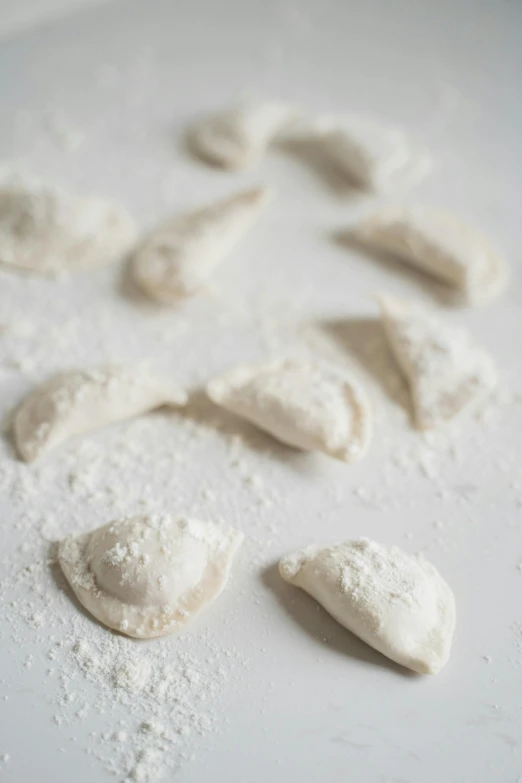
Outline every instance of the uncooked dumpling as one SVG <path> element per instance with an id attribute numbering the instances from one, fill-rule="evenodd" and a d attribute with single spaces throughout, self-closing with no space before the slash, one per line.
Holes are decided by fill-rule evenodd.
<path id="1" fill-rule="evenodd" d="M 241 365 L 210 382 L 207 387 L 207 394 L 215 403 L 248 420 L 286 444 L 307 451 L 320 451 L 346 462 L 355 462 L 362 458 L 368 446 L 372 431 L 372 415 L 366 395 L 356 382 L 331 368 L 315 362 L 292 359 L 283 359 L 263 364 Z"/>
<path id="2" fill-rule="evenodd" d="M 279 132 L 296 120 L 296 110 L 286 103 L 275 101 L 244 101 L 204 118 L 192 128 L 189 138 L 193 151 L 199 156 L 211 163 L 230 169 L 240 169 L 248 167 L 259 160 L 270 143 Z"/>
<path id="3" fill-rule="evenodd" d="M 409 382 L 413 401 L 417 426 L 423 430 L 437 427 L 456 417 L 464 411 L 478 407 L 497 386 L 497 376 L 493 360 L 484 350 L 477 346 L 468 333 L 461 328 L 446 324 L 430 311 L 418 303 L 382 293 L 378 298 L 381 308 L 383 324 L 388 341 L 397 362 Z"/>
<path id="4" fill-rule="evenodd" d="M 55 447 L 73 436 L 101 428 L 119 421 L 165 405 L 181 406 L 187 402 L 187 393 L 176 384 L 166 379 L 153 376 L 142 366 L 108 366 L 90 370 L 73 371 L 61 374 L 39 387 L 21 404 L 14 417 L 14 435 L 17 449 L 23 460 L 32 461 L 46 454 Z"/>
<path id="5" fill-rule="evenodd" d="M 0 262 L 33 272 L 49 274 L 82 269 L 112 262 L 126 253 L 135 239 L 134 224 L 126 210 L 119 204 L 104 199 L 72 195 L 58 188 L 27 180 L 13 179 L 3 182 L 0 188 Z"/>
<path id="6" fill-rule="evenodd" d="M 232 196 L 189 213 L 177 216 L 156 230 L 137 251 L 132 260 L 133 277 L 141 289 L 151 298 L 161 303 L 172 303 L 183 297 L 192 295 L 205 286 L 213 271 L 254 223 L 269 196 L 269 191 L 264 188 L 255 188 Z"/>
<path id="7" fill-rule="evenodd" d="M 360 116 L 336 117 L 317 120 L 311 134 L 321 145 L 325 153 L 336 166 L 358 185 L 367 190 L 380 192 L 396 186 L 409 184 L 425 175 L 431 166 L 431 160 L 425 151 L 402 131 Z"/>
<path id="8" fill-rule="evenodd" d="M 502 290 L 507 278 L 507 268 L 504 260 L 490 244 L 488 240 L 475 229 L 450 213 L 426 207 L 402 207 L 384 209 L 373 214 L 358 224 L 352 232 L 357 240 L 368 246 L 389 252 L 438 279 L 456 288 L 467 303 L 474 304 L 492 298 Z"/>
<path id="9" fill-rule="evenodd" d="M 58 557 L 62 570 L 81 604 L 96 618 L 108 627 L 138 638 L 149 638 L 165 635 L 181 628 L 221 593 L 226 583 L 234 556 L 244 535 L 231 527 L 156 515 L 129 518 L 113 522 L 86 534 L 65 539 L 59 544 Z"/>
<path id="10" fill-rule="evenodd" d="M 433 566 L 421 556 L 411 556 L 394 546 L 385 546 L 364 538 L 325 548 L 313 545 L 283 557 L 279 566 L 281 576 L 287 581 L 302 588 L 316 599 L 338 622 L 371 646 L 392 660 L 419 673 L 436 674 L 445 664 L 449 657 L 455 622 L 455 603 L 452 591 Z"/>

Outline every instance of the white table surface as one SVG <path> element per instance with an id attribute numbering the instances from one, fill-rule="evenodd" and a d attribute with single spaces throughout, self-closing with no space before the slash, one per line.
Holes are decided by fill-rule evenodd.
<path id="1" fill-rule="evenodd" d="M 46 539 L 106 522 L 114 512 L 133 513 L 145 489 L 157 508 L 207 518 L 224 517 L 248 535 L 227 591 L 188 631 L 168 641 L 173 650 L 197 651 L 209 638 L 225 664 L 233 650 L 232 678 L 214 706 L 221 726 L 218 734 L 196 738 L 175 779 L 184 783 L 343 780 L 359 783 L 512 783 L 522 779 L 522 627 L 522 483 L 519 470 L 522 417 L 522 291 L 520 270 L 522 6 L 513 0 L 414 2 L 402 0 L 276 2 L 127 0 L 98 6 L 9 35 L 0 43 L 0 148 L 2 156 L 45 178 L 123 199 L 143 229 L 170 212 L 256 182 L 271 183 L 277 195 L 259 225 L 217 275 L 213 289 L 177 312 L 140 306 L 121 289 L 119 268 L 103 269 L 60 280 L 36 280 L 0 272 L 0 322 L 30 325 L 17 342 L 22 368 L 8 365 L 8 333 L 1 335 L 0 413 L 5 417 L 35 382 L 60 368 L 145 357 L 193 388 L 232 363 L 287 352 L 315 352 L 360 366 L 376 409 L 376 432 L 369 455 L 359 466 L 348 467 L 316 455 L 297 455 L 203 404 L 193 415 L 200 435 L 190 440 L 187 417 L 150 417 L 141 423 L 148 460 L 139 470 L 109 460 L 123 429 L 90 436 L 100 458 L 99 494 L 86 502 L 64 480 L 72 445 L 51 460 L 34 492 L 17 494 L 18 482 L 37 482 L 38 469 L 15 464 L 7 438 L 0 447 L 2 483 L 2 618 L 0 681 L 6 700 L 1 700 L 0 779 L 9 783 L 118 781 L 84 750 L 95 746 L 89 732 L 109 731 L 126 712 L 120 705 L 67 726 L 54 725 L 59 692 L 47 673 L 49 649 L 66 631 L 48 622 L 37 630 L 13 617 L 13 576 L 34 560 L 45 568 Z M 433 149 L 437 171 L 406 196 L 452 208 L 480 225 L 510 259 L 513 280 L 502 299 L 476 311 L 452 308 L 419 276 L 350 251 L 331 240 L 368 202 L 342 193 L 302 161 L 274 150 L 256 170 L 234 175 L 212 170 L 188 158 L 179 138 L 191 118 L 246 91 L 285 98 L 313 112 L 359 110 L 408 127 Z M 409 676 L 349 635 L 305 595 L 280 582 L 273 565 L 284 551 L 318 540 L 326 543 L 363 535 L 427 554 L 455 590 L 459 620 L 450 662 L 436 678 Z M 470 420 L 429 442 L 412 430 L 400 386 L 388 364 L 371 294 L 378 287 L 421 297 L 447 310 L 446 318 L 467 325 L 498 361 L 502 389 L 484 421 Z M 31 598 L 52 618 L 55 610 L 93 641 L 108 633 L 79 613 L 69 595 L 48 578 L 43 596 Z M 115 504 L 106 491 L 107 479 L 119 481 L 124 469 L 129 492 Z M 163 475 L 158 462 L 167 450 L 177 454 L 176 471 Z M 238 458 L 230 458 L 231 437 L 244 434 Z M 98 687 L 78 674 L 79 684 L 95 701 Z"/>

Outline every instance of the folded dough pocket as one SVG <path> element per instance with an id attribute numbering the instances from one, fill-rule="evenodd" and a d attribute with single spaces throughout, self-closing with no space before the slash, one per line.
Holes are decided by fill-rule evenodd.
<path id="1" fill-rule="evenodd" d="M 230 527 L 190 520 L 175 519 L 170 516 L 153 515 L 129 518 L 113 522 L 84 535 L 67 538 L 59 543 L 58 556 L 61 567 L 77 598 L 93 616 L 108 627 L 137 638 L 148 638 L 166 635 L 182 627 L 219 595 L 227 581 L 234 556 L 243 538 L 243 534 Z"/>
<path id="2" fill-rule="evenodd" d="M 315 139 L 331 162 L 356 185 L 368 191 L 380 192 L 403 186 L 409 185 L 423 177 L 431 169 L 431 159 L 428 154 L 419 144 L 400 129 L 393 128 L 369 118 L 353 115 L 354 116 L 327 117 L 317 120 L 311 129 L 311 139 Z"/>
<path id="3" fill-rule="evenodd" d="M 287 445 L 307 451 L 320 451 L 346 462 L 356 462 L 365 455 L 372 433 L 372 413 L 365 393 L 355 380 L 328 366 L 315 362 L 296 359 L 285 359 L 263 364 L 241 365 L 214 379 L 207 386 L 207 394 L 215 403 L 253 423 Z"/>
<path id="4" fill-rule="evenodd" d="M 465 329 L 443 322 L 434 312 L 411 300 L 404 300 L 386 293 L 378 296 L 386 336 L 395 358 L 410 386 L 416 422 L 419 429 L 432 429 L 481 406 L 497 386 L 497 375 L 494 362 L 487 352 L 477 345 Z"/>
<path id="5" fill-rule="evenodd" d="M 134 223 L 125 209 L 119 203 L 96 197 L 74 195 L 59 188 L 28 179 L 14 178 L 0 185 L 0 263 L 37 273 L 51 274 L 88 268 L 112 262 L 123 256 L 130 248 L 135 239 Z"/>
<path id="6" fill-rule="evenodd" d="M 239 102 L 216 113 L 203 118 L 190 129 L 189 140 L 192 151 L 204 160 L 227 169 L 244 169 L 259 161 L 268 146 L 281 130 L 287 127 L 296 119 L 297 113 L 293 107 L 280 101 L 250 101 Z"/>
<path id="7" fill-rule="evenodd" d="M 448 660 L 455 626 L 455 605 L 453 593 L 433 565 L 420 556 L 411 556 L 394 546 L 385 546 L 365 538 L 361 538 L 325 548 L 313 545 L 283 557 L 279 566 L 282 578 L 303 589 L 316 599 L 338 622 L 371 646 L 392 660 L 419 673 L 436 674 Z"/>
<path id="8" fill-rule="evenodd" d="M 80 370 L 60 374 L 36 389 L 22 403 L 15 414 L 13 426 L 15 443 L 20 456 L 26 461 L 30 462 L 44 455 L 71 437 L 95 430 L 165 405 L 178 406 L 186 405 L 187 393 L 174 382 L 151 374 L 144 366 L 107 366 L 89 370 Z"/>
<path id="9" fill-rule="evenodd" d="M 455 288 L 468 304 L 476 304 L 494 297 L 504 288 L 507 278 L 507 267 L 505 261 L 482 234 L 450 213 L 428 207 L 410 207 L 384 208 L 363 219 L 351 232 L 356 239 L 367 246 L 388 252 Z"/>
<path id="10" fill-rule="evenodd" d="M 144 293 L 152 299 L 165 304 L 175 303 L 181 298 L 193 295 L 206 285 L 213 272 L 255 222 L 271 193 L 265 188 L 253 188 L 190 212 L 175 217 L 158 228 L 144 240 L 131 259 L 131 270 L 134 281 Z"/>

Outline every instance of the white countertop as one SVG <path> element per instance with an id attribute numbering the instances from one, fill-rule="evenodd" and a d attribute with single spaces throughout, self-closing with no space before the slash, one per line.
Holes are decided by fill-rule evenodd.
<path id="1" fill-rule="evenodd" d="M 282 353 L 318 353 L 360 367 L 376 410 L 376 433 L 367 459 L 352 468 L 316 455 L 296 454 L 201 401 L 186 416 L 159 414 L 88 437 L 87 452 L 72 443 L 38 467 L 17 464 L 7 438 L 0 445 L 1 529 L 0 656 L 0 750 L 0 781 L 13 782 L 94 783 L 126 779 L 120 760 L 114 777 L 96 755 L 120 757 L 107 737 L 127 720 L 125 731 L 137 732 L 149 709 L 138 693 L 127 707 L 85 677 L 71 651 L 83 636 L 97 649 L 109 635 L 79 610 L 49 564 L 49 540 L 139 509 L 144 496 L 148 507 L 210 519 L 222 518 L 245 531 L 247 539 L 225 594 L 185 632 L 158 643 L 164 661 L 187 655 L 216 686 L 210 705 L 218 729 L 168 745 L 167 756 L 178 769 L 165 777 L 189 783 L 226 779 L 232 783 L 349 781 L 375 783 L 516 783 L 522 773 L 522 709 L 519 684 L 522 661 L 522 483 L 519 470 L 522 417 L 522 280 L 520 263 L 522 8 L 517 2 L 304 1 L 300 2 L 127 0 L 99 5 L 8 34 L 0 44 L 1 156 L 44 178 L 122 199 L 143 229 L 170 212 L 258 182 L 273 185 L 276 197 L 259 224 L 216 276 L 214 288 L 177 311 L 144 306 L 129 297 L 116 267 L 56 280 L 40 280 L 0 271 L 0 322 L 11 325 L 0 337 L 0 414 L 6 417 L 34 383 L 65 367 L 146 358 L 193 388 L 232 363 Z M 288 99 L 312 112 L 357 110 L 409 128 L 431 148 L 437 163 L 436 172 L 404 197 L 440 204 L 478 223 L 509 258 L 513 278 L 505 294 L 486 308 L 451 309 L 436 288 L 403 267 L 378 263 L 332 241 L 368 201 L 340 193 L 304 162 L 273 150 L 256 170 L 234 175 L 209 169 L 186 155 L 180 136 L 190 119 L 247 91 Z M 284 552 L 316 540 L 326 543 L 364 535 L 426 554 L 452 586 L 457 599 L 458 624 L 450 662 L 436 678 L 410 676 L 351 636 L 298 590 L 281 583 L 274 565 Z M 468 421 L 428 441 L 411 429 L 405 393 L 388 360 L 371 295 L 377 287 L 405 293 L 445 307 L 447 319 L 466 325 L 497 360 L 502 385 L 485 418 Z M 134 641 L 118 640 L 113 648 L 133 657 L 143 653 Z M 91 705 L 85 718 L 66 701 L 71 695 Z M 180 705 L 161 704 L 166 726 Z M 128 442 L 139 443 L 139 453 L 127 451 Z"/>

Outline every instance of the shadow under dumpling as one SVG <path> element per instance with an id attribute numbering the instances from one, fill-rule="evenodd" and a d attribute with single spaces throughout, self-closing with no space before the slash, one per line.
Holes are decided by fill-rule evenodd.
<path id="1" fill-rule="evenodd" d="M 465 304 L 462 293 L 451 286 L 436 280 L 428 274 L 410 264 L 392 253 L 369 247 L 357 239 L 349 229 L 332 232 L 331 240 L 342 249 L 354 252 L 368 260 L 389 274 L 408 283 L 412 282 L 431 298 L 436 300 L 439 304 L 448 307 L 459 307 Z"/>
<path id="2" fill-rule="evenodd" d="M 325 186 L 338 197 L 358 199 L 366 195 L 356 181 L 348 176 L 346 172 L 340 170 L 338 166 L 331 159 L 326 152 L 323 145 L 316 139 L 312 137 L 298 137 L 294 138 L 281 138 L 274 146 L 276 150 L 287 155 L 308 167 Z"/>
<path id="3" fill-rule="evenodd" d="M 387 669 L 407 679 L 418 678 L 417 674 L 401 666 L 375 650 L 342 626 L 318 603 L 310 596 L 303 591 L 285 582 L 279 574 L 278 564 L 275 563 L 263 571 L 261 578 L 263 583 L 275 596 L 278 603 L 290 617 L 294 621 L 302 628 L 306 635 L 319 645 L 326 645 L 335 652 L 341 655 L 353 658 L 371 666 L 376 666 Z"/>
<path id="4" fill-rule="evenodd" d="M 177 409 L 175 414 L 204 426 L 211 428 L 227 437 L 239 436 L 248 449 L 263 454 L 267 454 L 272 458 L 285 463 L 302 474 L 311 476 L 315 475 L 322 456 L 298 450 L 284 444 L 246 420 L 213 403 L 206 394 L 204 390 L 197 390 L 191 394 L 188 404 L 182 409 Z"/>
<path id="5" fill-rule="evenodd" d="M 397 366 L 386 340 L 384 329 L 380 320 L 376 318 L 326 319 L 318 323 L 318 327 L 357 363 L 362 369 L 378 386 L 391 401 L 405 410 L 411 415 L 412 411 L 409 390 Z"/>

